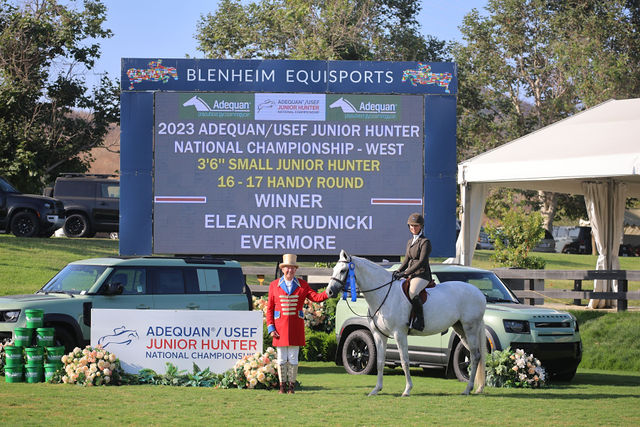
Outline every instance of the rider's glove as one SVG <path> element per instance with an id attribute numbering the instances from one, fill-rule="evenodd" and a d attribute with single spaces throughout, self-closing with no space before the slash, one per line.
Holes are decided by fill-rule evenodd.
<path id="1" fill-rule="evenodd" d="M 396 271 L 395 270 L 392 274 L 393 281 L 394 280 L 398 280 L 404 276 L 402 272 Z"/>

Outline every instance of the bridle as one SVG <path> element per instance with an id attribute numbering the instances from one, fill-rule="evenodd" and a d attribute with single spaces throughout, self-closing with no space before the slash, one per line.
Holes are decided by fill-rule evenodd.
<path id="1" fill-rule="evenodd" d="M 342 287 L 343 295 L 343 299 L 346 300 L 347 294 L 349 292 L 352 302 L 355 302 L 357 297 L 357 293 L 355 277 L 355 267 L 352 261 L 348 260 L 349 261 L 339 261 L 347 264 L 348 269 L 344 279 L 332 276 L 330 280 L 334 280 L 339 283 Z"/>
<path id="2" fill-rule="evenodd" d="M 355 267 L 350 257 L 347 261 L 338 261 L 347 264 L 348 268 L 344 279 L 332 276 L 331 278 L 343 286 L 343 299 L 347 301 L 347 305 L 352 313 L 356 316 L 371 319 L 374 325 L 379 332 L 387 338 L 391 338 L 382 331 L 377 325 L 375 321 L 375 317 L 378 313 L 386 301 L 390 293 L 391 289 L 392 280 L 372 289 L 365 290 L 361 290 L 362 293 L 372 292 L 387 287 L 389 287 L 381 303 L 372 315 L 371 315 L 368 307 L 366 316 L 356 313 L 350 305 L 346 297 L 347 292 L 350 293 L 352 302 L 356 302 Z"/>

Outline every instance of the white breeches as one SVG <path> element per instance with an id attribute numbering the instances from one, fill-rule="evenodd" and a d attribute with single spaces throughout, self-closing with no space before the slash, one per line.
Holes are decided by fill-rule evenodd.
<path id="1" fill-rule="evenodd" d="M 299 346 L 286 346 L 282 347 L 276 347 L 277 355 L 277 364 L 282 365 L 288 362 L 293 365 L 298 365 L 298 360 Z"/>
<path id="2" fill-rule="evenodd" d="M 409 295 L 412 300 L 415 296 L 416 296 L 424 289 L 425 289 L 429 282 L 419 277 L 415 277 L 411 279 L 409 289 Z"/>

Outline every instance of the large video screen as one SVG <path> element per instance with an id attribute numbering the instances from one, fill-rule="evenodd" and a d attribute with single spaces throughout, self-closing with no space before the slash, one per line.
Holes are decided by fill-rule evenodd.
<path id="1" fill-rule="evenodd" d="M 423 212 L 424 158 L 424 96 L 414 95 L 276 93 L 156 92 L 154 102 L 153 204 L 153 254 L 295 254 L 334 255 L 341 249 L 351 250 L 356 244 L 360 255 L 402 255 L 409 235 L 405 221 L 411 212 Z"/>

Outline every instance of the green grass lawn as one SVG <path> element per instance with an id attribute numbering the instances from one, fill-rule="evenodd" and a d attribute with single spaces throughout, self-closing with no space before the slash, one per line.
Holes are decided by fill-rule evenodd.
<path id="1" fill-rule="evenodd" d="M 18 238 L 12 235 L 0 234 L 0 295 L 21 294 L 33 293 L 39 289 L 62 268 L 69 262 L 87 258 L 118 255 L 118 240 L 105 239 L 32 238 Z"/>
<path id="2" fill-rule="evenodd" d="M 346 374 L 342 368 L 327 362 L 307 362 L 301 364 L 299 375 L 300 389 L 293 395 L 279 395 L 277 391 L 170 387 L 164 386 L 81 387 L 61 384 L 14 384 L 0 383 L 0 404 L 3 425 L 91 425 L 96 423 L 110 425 L 234 425 L 386 426 L 407 425 L 456 425 L 583 426 L 640 425 L 640 373 L 580 370 L 572 383 L 553 386 L 545 389 L 505 389 L 487 388 L 483 395 L 460 396 L 465 384 L 412 369 L 414 387 L 409 398 L 400 397 L 405 382 L 400 369 L 386 370 L 383 389 L 378 396 L 368 397 L 368 393 L 375 385 L 375 376 L 353 376 Z"/>

